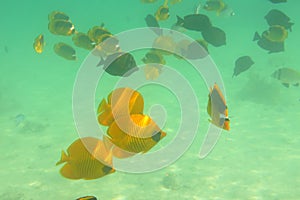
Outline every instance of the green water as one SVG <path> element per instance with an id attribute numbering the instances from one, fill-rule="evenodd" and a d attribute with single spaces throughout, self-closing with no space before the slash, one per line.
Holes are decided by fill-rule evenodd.
<path id="1" fill-rule="evenodd" d="M 227 45 L 220 47 L 209 46 L 210 55 L 218 68 L 224 83 L 231 124 L 231 131 L 223 131 L 215 148 L 205 159 L 198 159 L 199 150 L 209 125 L 206 109 L 208 91 L 203 80 L 190 65 L 183 61 L 172 57 L 166 57 L 167 64 L 174 67 L 190 84 L 196 94 L 199 110 L 188 107 L 187 111 L 200 116 L 199 126 L 195 140 L 187 151 L 174 163 L 160 170 L 148 173 L 128 173 L 119 171 L 99 179 L 91 180 L 69 180 L 59 174 L 60 166 L 54 166 L 60 157 L 61 150 L 67 148 L 78 136 L 72 113 L 72 96 L 74 83 L 79 69 L 89 52 L 83 49 L 76 48 L 78 59 L 74 61 L 69 61 L 57 56 L 53 51 L 53 44 L 61 41 L 73 45 L 70 37 L 52 35 L 48 30 L 48 14 L 55 10 L 63 11 L 69 15 L 77 30 L 87 32 L 91 27 L 104 23 L 106 28 L 115 34 L 128 30 L 145 26 L 145 15 L 154 13 L 161 4 L 162 0 L 152 4 L 142 4 L 139 0 L 42 1 L 1 2 L 0 13 L 1 35 L 0 46 L 0 170 L 0 200 L 75 199 L 82 196 L 93 195 L 99 199 L 124 200 L 184 199 L 193 200 L 207 199 L 218 200 L 244 199 L 255 200 L 297 200 L 300 195 L 300 138 L 299 134 L 300 104 L 300 96 L 299 87 L 286 88 L 269 75 L 279 67 L 290 67 L 300 71 L 299 42 L 299 2 L 290 0 L 286 3 L 274 4 L 266 0 L 240 1 L 227 0 L 228 5 L 234 10 L 236 16 L 216 16 L 215 12 L 199 11 L 209 16 L 213 24 L 223 29 L 227 36 Z M 286 13 L 295 24 L 286 41 L 284 52 L 269 54 L 251 40 L 255 31 L 260 33 L 269 27 L 263 17 L 274 7 Z M 179 102 L 170 89 L 150 83 L 139 89 L 145 100 L 145 112 L 149 113 L 152 105 L 161 104 L 165 109 L 167 118 L 163 128 L 168 135 L 155 149 L 168 144 L 176 135 L 181 120 Z M 169 28 L 176 22 L 176 15 L 183 16 L 194 12 L 194 8 L 199 2 L 195 0 L 181 0 L 184 2 L 170 6 L 170 19 L 159 23 L 162 27 Z M 95 104 L 99 103 L 112 89 L 118 78 L 105 75 L 100 81 L 96 91 Z M 237 77 L 232 78 L 234 63 L 238 56 L 250 55 L 255 63 L 250 69 Z M 44 34 L 46 45 L 43 54 L 35 53 L 32 46 L 34 38 L 41 33 Z M 201 37 L 200 33 L 186 30 L 186 34 L 196 39 Z M 23 114 L 25 118 L 18 127 L 15 122 L 18 114 Z"/>

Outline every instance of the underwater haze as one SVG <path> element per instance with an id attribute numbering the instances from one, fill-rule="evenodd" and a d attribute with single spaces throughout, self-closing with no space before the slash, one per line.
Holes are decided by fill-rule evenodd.
<path id="1" fill-rule="evenodd" d="M 115 165 L 115 172 L 99 178 L 95 177 L 90 180 L 67 178 L 60 171 L 63 165 L 55 165 L 60 159 L 62 150 L 66 151 L 71 144 L 81 136 L 74 112 L 74 92 L 79 73 L 91 57 L 95 58 L 97 64 L 101 57 L 93 57 L 91 51 L 74 45 L 71 37 L 78 32 L 86 33 L 95 26 L 105 27 L 113 36 L 141 28 L 149 29 L 145 20 L 148 14 L 155 15 L 156 11 L 164 4 L 164 0 L 158 0 L 152 3 L 139 0 L 130 0 L 46 1 L 29 0 L 2 2 L 0 9 L 1 38 L 0 43 L 0 185 L 0 200 L 21 200 L 54 199 L 73 200 L 86 196 L 93 196 L 100 200 L 152 200 L 156 199 L 169 200 L 297 200 L 300 196 L 300 124 L 300 69 L 299 42 L 300 28 L 299 1 L 295 0 L 279 3 L 273 3 L 268 0 L 237 1 L 233 0 L 215 1 L 225 3 L 227 7 L 220 12 L 206 8 L 211 1 L 187 0 L 177 1 L 171 0 L 165 5 L 169 10 L 169 17 L 165 19 L 155 16 L 165 35 L 182 34 L 193 39 L 203 39 L 204 34 L 178 23 L 181 33 L 171 29 L 178 19 L 196 12 L 207 16 L 213 26 L 222 30 L 226 35 L 226 44 L 214 45 L 221 38 L 214 32 L 207 35 L 208 57 L 218 71 L 216 79 L 210 78 L 208 83 L 191 63 L 170 54 L 162 54 L 166 64 L 151 81 L 143 77 L 136 90 L 141 94 L 144 100 L 144 114 L 151 115 L 158 125 L 166 134 L 150 151 L 138 156 L 149 155 L 157 156 L 156 164 L 162 167 L 151 170 L 148 162 L 133 164 L 147 170 L 138 172 L 122 170 L 122 166 Z M 224 117 L 230 119 L 230 131 L 222 126 L 216 127 L 221 133 L 219 137 L 215 138 L 216 144 L 208 155 L 199 159 L 199 151 L 208 131 L 214 120 L 207 111 L 208 97 L 216 81 L 226 100 L 220 98 L 228 110 Z M 86 123 L 97 121 L 97 107 L 117 86 L 119 80 L 127 80 L 140 74 L 144 75 L 142 59 L 149 49 L 145 49 L 132 51 L 139 70 L 128 77 L 106 73 L 101 66 L 92 65 L 85 68 L 104 73 L 95 87 L 94 110 L 94 119 L 81 117 Z M 53 34 L 48 27 L 48 15 L 54 11 L 60 11 L 67 15 L 75 28 L 73 35 Z M 180 133 L 181 126 L 189 137 L 180 138 L 179 143 L 190 142 L 170 164 L 161 164 L 173 156 L 159 149 L 168 148 Z M 289 17 L 292 24 L 292 31 L 281 25 L 269 25 L 265 17 L 271 9 L 279 10 Z M 76 59 L 69 60 L 55 52 L 54 45 L 60 42 L 66 43 L 76 51 Z M 243 56 L 249 56 L 254 63 L 249 66 L 236 66 L 236 60 Z M 41 53 L 36 52 L 33 45 L 39 34 L 43 34 L 42 46 L 34 46 L 41 48 Z M 146 35 L 129 38 L 125 43 L 134 44 Z M 284 49 L 272 51 L 275 44 L 284 44 Z M 259 41 L 253 41 L 255 31 L 260 35 Z M 190 88 L 194 95 L 187 95 L 185 86 Z M 97 124 L 105 134 L 108 127 Z M 86 78 L 83 83 L 92 84 L 92 79 Z M 91 127 L 85 134 L 96 134 Z M 237 76 L 233 76 L 235 68 L 241 71 Z M 169 152 L 181 151 L 180 145 Z M 182 78 L 173 77 L 173 72 Z M 209 66 L 200 66 L 209 70 Z M 88 98 L 83 95 L 81 100 Z M 276 18 L 275 23 L 281 20 Z"/>

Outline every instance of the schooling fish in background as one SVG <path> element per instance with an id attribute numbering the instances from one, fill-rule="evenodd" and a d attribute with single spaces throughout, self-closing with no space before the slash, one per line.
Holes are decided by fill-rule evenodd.
<path id="1" fill-rule="evenodd" d="M 201 14 L 189 14 L 191 15 L 184 16 L 184 18 L 177 16 L 177 19 L 176 26 L 180 26 L 185 28 L 186 29 L 196 31 L 201 31 L 199 32 L 206 30 L 212 26 L 210 19 L 205 15 Z"/>
<path id="2" fill-rule="evenodd" d="M 254 62 L 250 56 L 242 56 L 240 57 L 235 61 L 235 65 L 234 72 L 232 76 L 233 77 L 238 75 L 243 72 L 244 72 L 250 68 L 254 63 Z"/>
<path id="3" fill-rule="evenodd" d="M 116 117 L 119 117 L 123 115 L 137 114 L 141 114 L 143 113 L 144 105 L 144 101 L 142 96 L 139 92 L 134 90 L 130 88 L 118 88 L 114 90 L 108 95 L 107 100 L 107 102 L 104 98 L 99 105 L 97 111 L 99 124 L 103 125 L 104 126 L 109 126 L 114 122 Z M 113 109 L 114 113 L 111 113 Z M 114 102 L 111 101 L 113 100 Z"/>
<path id="4" fill-rule="evenodd" d="M 215 83 L 208 96 L 209 98 L 207 108 L 207 112 L 211 118 L 209 121 L 213 124 L 225 130 L 229 130 L 230 128 L 230 121 L 228 115 L 228 110 L 225 99 L 217 84 Z"/>
<path id="5" fill-rule="evenodd" d="M 111 75 L 115 76 L 119 76 L 126 77 L 130 75 L 134 72 L 138 70 L 138 68 L 135 60 L 132 54 L 124 52 L 117 52 L 113 54 L 108 56 L 107 56 L 105 60 L 104 60 L 102 56 L 101 59 L 97 66 L 103 66 L 103 69 L 108 73 Z"/>
<path id="6" fill-rule="evenodd" d="M 52 34 L 56 35 L 69 36 L 75 33 L 75 28 L 72 22 L 61 19 L 54 19 L 56 20 L 51 20 L 48 24 L 48 29 Z"/>
<path id="7" fill-rule="evenodd" d="M 61 159 L 55 164 L 58 165 L 65 163 L 63 167 L 62 167 L 60 171 L 61 175 L 66 178 L 73 179 L 83 179 L 88 180 L 100 178 L 107 175 L 112 173 L 116 171 L 112 168 L 112 156 L 111 151 L 106 148 L 102 140 L 96 138 L 88 137 L 80 138 L 73 142 L 68 148 L 66 154 L 63 150 L 61 154 Z"/>
<path id="8" fill-rule="evenodd" d="M 69 19 L 70 19 L 68 15 L 63 12 L 59 11 L 52 11 L 48 16 L 48 20 L 50 21 L 59 19 L 62 20 L 69 21 Z"/>
<path id="9" fill-rule="evenodd" d="M 160 27 L 157 20 L 153 15 L 149 14 L 148 14 L 145 19 L 147 26 L 152 30 L 159 36 L 163 34 L 163 30 Z"/>
<path id="10" fill-rule="evenodd" d="M 291 85 L 295 86 L 299 86 L 300 82 L 300 72 L 295 70 L 291 68 L 287 68 L 283 67 L 284 68 L 281 68 L 272 73 L 271 77 L 272 77 L 278 80 L 282 83 L 282 85 L 288 88 Z"/>
<path id="11" fill-rule="evenodd" d="M 265 18 L 269 26 L 278 25 L 282 26 L 286 29 L 292 31 L 292 25 L 293 27 L 294 23 L 290 22 L 290 18 L 284 13 L 282 11 L 275 9 L 271 9 L 273 10 L 270 10 L 264 18 Z"/>
<path id="12" fill-rule="evenodd" d="M 44 38 L 43 34 L 38 35 L 35 39 L 33 45 L 33 49 L 34 47 L 35 52 L 41 54 L 43 52 L 45 44 Z"/>
<path id="13" fill-rule="evenodd" d="M 161 21 L 166 20 L 168 19 L 170 15 L 169 13 L 168 0 L 164 0 L 164 4 L 159 7 L 155 14 L 155 17 L 157 21 Z"/>
<path id="14" fill-rule="evenodd" d="M 83 33 L 76 33 L 72 38 L 73 43 L 78 47 L 88 50 L 90 50 L 94 49 L 95 45 L 95 42 L 94 42 L 89 38 L 87 34 Z"/>
<path id="15" fill-rule="evenodd" d="M 93 28 L 89 29 L 88 33 L 87 34 L 91 40 L 97 44 L 101 43 L 102 42 L 109 37 L 112 36 L 112 33 L 104 27 L 104 23 L 103 23 L 99 26 L 94 26 Z"/>
<path id="16" fill-rule="evenodd" d="M 58 55 L 68 60 L 76 60 L 77 56 L 76 58 L 76 53 L 75 49 L 71 46 L 65 43 L 61 42 L 60 42 L 56 44 L 55 44 L 53 48 L 54 48 L 54 52 Z"/>
<path id="17" fill-rule="evenodd" d="M 94 196 L 86 196 L 78 198 L 75 200 L 96 200 L 98 199 Z"/>
<path id="18" fill-rule="evenodd" d="M 225 32 L 222 29 L 212 26 L 208 28 L 201 32 L 203 39 L 207 42 L 211 44 L 216 47 L 217 47 L 221 46 L 226 45 L 226 36 Z"/>
<path id="19" fill-rule="evenodd" d="M 210 11 L 215 11 L 217 14 L 218 17 L 222 11 L 226 9 L 227 5 L 221 0 L 207 0 L 203 7 L 205 10 Z"/>
<path id="20" fill-rule="evenodd" d="M 153 49 L 148 52 L 147 52 L 142 60 L 144 64 L 145 63 L 146 64 L 144 68 L 144 73 L 147 80 L 153 80 L 157 78 L 158 78 L 162 71 L 163 66 L 167 63 L 166 62 L 161 51 L 158 51 L 154 49 Z"/>
<path id="21" fill-rule="evenodd" d="M 261 36 L 256 31 L 253 40 L 254 41 L 256 41 L 258 45 L 259 46 L 263 49 L 268 51 L 269 55 L 271 53 L 283 52 L 284 50 L 284 42 L 275 42 L 269 39 L 271 38 L 267 36 L 273 36 L 268 31 L 264 31 Z M 275 38 L 274 39 L 275 41 Z"/>

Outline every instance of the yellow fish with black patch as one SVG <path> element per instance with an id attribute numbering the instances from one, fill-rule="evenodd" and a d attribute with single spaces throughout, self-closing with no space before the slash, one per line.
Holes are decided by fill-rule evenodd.
<path id="1" fill-rule="evenodd" d="M 76 60 L 77 56 L 76 58 L 76 53 L 75 49 L 71 46 L 65 43 L 61 42 L 57 43 L 56 43 L 53 48 L 54 48 L 54 52 L 58 55 L 68 60 Z"/>
<path id="2" fill-rule="evenodd" d="M 210 0 L 206 1 L 206 2 L 204 6 L 204 9 L 208 11 L 216 11 L 217 15 L 219 16 L 221 12 L 225 10 L 227 7 L 227 5 L 221 0 Z"/>
<path id="3" fill-rule="evenodd" d="M 163 5 L 160 6 L 156 12 L 155 15 L 156 20 L 159 21 L 167 20 L 168 19 L 170 15 L 169 13 L 168 0 L 165 0 Z"/>
<path id="4" fill-rule="evenodd" d="M 55 165 L 61 165 L 59 164 L 66 163 L 60 170 L 61 175 L 67 178 L 72 179 L 83 179 L 87 180 L 96 179 L 115 172 L 115 171 L 112 167 L 112 153 L 105 146 L 102 140 L 96 138 L 90 137 L 83 137 L 85 138 L 80 138 L 73 142 L 68 148 L 66 154 L 63 150 L 61 154 L 61 159 Z"/>
<path id="5" fill-rule="evenodd" d="M 42 53 L 45 45 L 44 37 L 43 34 L 39 34 L 41 35 L 38 35 L 34 41 L 33 46 L 34 49 L 36 53 L 40 53 L 38 54 Z"/>
<path id="6" fill-rule="evenodd" d="M 94 26 L 93 28 L 89 29 L 88 33 L 87 33 L 90 39 L 96 43 L 97 44 L 101 43 L 102 42 L 109 37 L 113 35 L 105 28 L 104 29 L 104 25 L 102 22 L 101 26 Z"/>
<path id="7" fill-rule="evenodd" d="M 51 20 L 48 25 L 48 29 L 52 34 L 65 36 L 69 36 L 75 33 L 75 28 L 72 22 L 64 20 L 65 19 L 54 19 L 56 20 Z"/>
<path id="8" fill-rule="evenodd" d="M 272 42 L 284 42 L 285 40 L 288 36 L 288 31 L 285 29 L 286 28 L 280 25 L 274 25 L 269 27 L 269 30 L 265 31 L 262 35 L 264 37 L 268 40 Z"/>
<path id="9" fill-rule="evenodd" d="M 147 80 L 153 80 L 157 78 L 161 74 L 163 66 L 164 64 L 165 66 L 166 62 L 163 56 L 161 51 L 158 51 L 154 49 L 153 49 L 148 52 L 147 52 L 145 56 L 142 60 L 146 65 L 145 64 L 144 70 L 145 76 Z"/>
<path id="10" fill-rule="evenodd" d="M 141 114 L 143 113 L 144 105 L 144 101 L 142 96 L 139 92 L 134 90 L 130 88 L 117 88 L 108 95 L 107 100 L 107 102 L 104 98 L 99 105 L 97 111 L 98 117 L 98 121 L 101 125 L 108 126 L 109 126 L 114 122 L 115 118 L 125 115 L 136 114 Z"/>
<path id="11" fill-rule="evenodd" d="M 211 118 L 210 122 L 215 125 L 225 130 L 229 130 L 230 128 L 230 121 L 228 117 L 228 110 L 225 99 L 221 91 L 216 83 L 215 83 L 213 87 L 213 88 L 210 89 L 209 98 L 207 108 L 207 112 Z"/>
<path id="12" fill-rule="evenodd" d="M 149 116 L 141 114 L 133 114 L 128 117 L 121 117 L 119 118 L 111 124 L 107 131 L 108 138 L 112 144 L 113 144 L 117 147 L 116 151 L 122 150 L 128 153 L 145 153 L 149 151 L 153 147 L 163 138 L 166 136 L 166 133 L 161 130 L 158 126 Z M 114 156 L 116 152 L 113 148 L 112 152 Z"/>
<path id="13" fill-rule="evenodd" d="M 96 200 L 98 199 L 94 196 L 86 196 L 78 198 L 75 200 Z"/>
<path id="14" fill-rule="evenodd" d="M 48 16 L 48 20 L 50 21 L 54 20 L 59 19 L 67 21 L 70 19 L 68 15 L 62 12 L 58 11 L 55 11 L 51 12 Z"/>

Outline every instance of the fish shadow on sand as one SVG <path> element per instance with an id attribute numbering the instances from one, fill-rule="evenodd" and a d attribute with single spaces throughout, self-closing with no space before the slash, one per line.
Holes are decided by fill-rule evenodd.
<path id="1" fill-rule="evenodd" d="M 23 113 L 19 114 L 14 117 L 14 121 L 15 125 L 19 132 L 26 133 L 39 133 L 45 131 L 45 129 L 50 125 L 46 122 L 39 122 L 28 119 Z"/>
<path id="2" fill-rule="evenodd" d="M 265 104 L 269 105 L 272 104 L 276 104 L 280 102 L 280 98 L 281 94 L 280 85 L 276 84 L 274 80 L 273 80 L 269 77 L 263 77 L 260 75 L 256 73 L 251 73 L 248 77 L 248 79 L 242 88 L 238 91 L 238 95 L 241 100 L 251 101 L 258 104 Z"/>

